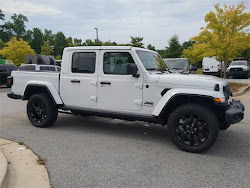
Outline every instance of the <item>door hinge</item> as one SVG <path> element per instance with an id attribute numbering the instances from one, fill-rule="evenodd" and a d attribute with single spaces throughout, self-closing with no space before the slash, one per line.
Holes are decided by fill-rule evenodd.
<path id="1" fill-rule="evenodd" d="M 96 102 L 97 101 L 97 97 L 96 96 L 92 96 L 91 95 L 90 100 Z"/>
<path id="2" fill-rule="evenodd" d="M 134 104 L 137 105 L 142 106 L 142 100 L 134 100 Z"/>
<path id="3" fill-rule="evenodd" d="M 143 84 L 141 83 L 135 83 L 135 88 L 139 88 L 142 89 L 143 88 Z"/>

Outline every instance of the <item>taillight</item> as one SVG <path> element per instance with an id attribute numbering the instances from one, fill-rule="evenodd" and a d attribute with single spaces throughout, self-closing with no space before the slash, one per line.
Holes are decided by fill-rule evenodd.
<path id="1" fill-rule="evenodd" d="M 7 86 L 11 87 L 13 84 L 13 77 L 12 76 L 8 76 L 7 79 Z"/>
<path id="2" fill-rule="evenodd" d="M 202 65 L 202 70 L 204 70 L 204 65 Z"/>
<path id="3" fill-rule="evenodd" d="M 220 69 L 220 65 L 218 63 L 218 72 Z"/>

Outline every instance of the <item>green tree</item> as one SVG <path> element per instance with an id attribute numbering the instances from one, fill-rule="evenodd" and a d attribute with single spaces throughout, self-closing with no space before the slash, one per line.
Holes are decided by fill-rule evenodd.
<path id="1" fill-rule="evenodd" d="M 5 20 L 5 16 L 0 8 L 0 20 Z"/>
<path id="2" fill-rule="evenodd" d="M 17 38 L 23 38 L 23 37 L 26 33 L 26 27 L 25 22 L 29 22 L 28 21 L 27 17 L 21 14 L 17 15 L 18 14 L 13 14 L 15 15 L 11 16 L 12 22 L 9 21 L 4 24 L 5 29 L 6 27 L 7 32 L 11 33 L 11 36 L 15 36 Z"/>
<path id="3" fill-rule="evenodd" d="M 167 47 L 166 53 L 165 57 L 170 58 L 177 58 L 181 57 L 182 53 L 182 48 L 179 42 L 179 39 L 177 35 L 173 35 L 169 41 L 169 47 Z"/>
<path id="4" fill-rule="evenodd" d="M 64 49 L 64 48 L 68 46 L 68 44 L 67 40 L 65 36 L 62 32 L 57 32 L 57 34 L 55 36 L 54 51 L 54 55 L 56 56 L 60 55 L 61 57 Z"/>
<path id="5" fill-rule="evenodd" d="M 86 39 L 84 43 L 83 42 L 83 46 L 96 46 L 96 45 L 95 41 L 93 41 L 90 39 Z"/>
<path id="6" fill-rule="evenodd" d="M 188 55 L 193 54 L 193 51 L 196 51 L 196 53 L 203 57 L 210 56 L 216 56 L 218 61 L 223 61 L 227 64 L 231 61 L 244 50 L 250 48 L 250 36 L 246 29 L 249 27 L 250 21 L 250 12 L 244 12 L 245 8 L 243 1 L 236 6 L 232 5 L 224 5 L 221 9 L 220 4 L 214 5 L 215 9 L 215 12 L 211 11 L 205 16 L 206 27 L 202 28 L 202 30 L 199 35 L 191 38 L 196 42 L 193 47 L 186 50 L 184 54 Z M 204 45 L 202 49 L 198 48 L 202 45 L 200 44 Z"/>
<path id="7" fill-rule="evenodd" d="M 68 45 L 69 47 L 73 47 L 74 46 L 73 42 L 72 37 L 68 37 L 67 40 Z"/>
<path id="8" fill-rule="evenodd" d="M 82 44 L 82 40 L 80 39 L 74 38 L 73 43 L 74 41 L 74 46 L 81 46 Z"/>
<path id="9" fill-rule="evenodd" d="M 143 37 L 138 37 L 140 36 L 136 37 L 132 37 L 131 35 L 131 46 L 137 47 L 144 48 L 144 44 L 142 43 L 143 39 Z"/>
<path id="10" fill-rule="evenodd" d="M 1 54 L 6 58 L 9 60 L 11 60 L 16 66 L 20 66 L 24 61 L 25 56 L 28 54 L 35 54 L 35 51 L 32 49 L 31 48 L 29 44 L 21 38 L 19 40 L 15 37 L 14 37 L 8 42 L 7 42 L 5 47 L 1 50 L 0 49 L 0 54 Z"/>
<path id="11" fill-rule="evenodd" d="M 196 42 L 194 41 L 191 40 L 183 42 L 182 46 L 182 50 L 187 49 L 189 47 L 194 46 L 192 45 Z"/>
<path id="12" fill-rule="evenodd" d="M 42 31 L 38 28 L 33 28 L 32 39 L 31 44 L 31 48 L 34 49 L 37 54 L 40 54 L 41 52 L 41 47 L 43 44 L 43 35 Z"/>
<path id="13" fill-rule="evenodd" d="M 30 43 L 31 43 L 33 36 L 33 31 L 31 30 L 27 30 L 24 36 L 23 37 L 24 40 Z"/>
<path id="14" fill-rule="evenodd" d="M 106 46 L 117 46 L 117 43 L 115 42 L 111 42 L 110 40 L 105 42 L 101 45 Z"/>
<path id="15" fill-rule="evenodd" d="M 52 32 L 52 30 L 45 29 L 44 32 L 43 40 L 47 42 L 48 42 L 53 46 L 55 42 L 55 36 Z"/>
<path id="16" fill-rule="evenodd" d="M 156 49 L 153 45 L 149 44 L 147 47 L 147 49 L 151 50 L 156 51 Z"/>
<path id="17" fill-rule="evenodd" d="M 41 48 L 41 54 L 44 55 L 53 55 L 54 51 L 53 51 L 52 47 L 49 42 L 45 41 L 44 40 L 44 44 Z"/>

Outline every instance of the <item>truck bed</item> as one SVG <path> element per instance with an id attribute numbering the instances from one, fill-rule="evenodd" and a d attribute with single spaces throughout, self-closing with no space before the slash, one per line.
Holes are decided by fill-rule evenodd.
<path id="1" fill-rule="evenodd" d="M 38 81 L 40 82 L 43 81 L 52 83 L 55 87 L 58 93 L 59 93 L 59 79 L 60 73 L 56 72 L 45 72 L 27 71 L 12 71 L 11 76 L 13 76 L 13 84 L 11 88 L 12 92 L 13 92 L 18 95 L 23 95 L 25 89 L 28 82 L 31 81 L 35 82 Z"/>

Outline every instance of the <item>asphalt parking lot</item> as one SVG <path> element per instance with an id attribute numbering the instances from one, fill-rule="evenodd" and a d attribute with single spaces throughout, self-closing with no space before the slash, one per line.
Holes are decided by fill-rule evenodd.
<path id="1" fill-rule="evenodd" d="M 229 79 L 225 79 L 229 82 L 234 82 L 241 83 L 245 83 L 250 84 L 250 79 L 235 79 L 230 77 Z"/>
<path id="2" fill-rule="evenodd" d="M 214 146 L 209 150 L 202 154 L 194 154 L 181 151 L 173 145 L 169 138 L 167 128 L 152 124 L 147 124 L 143 122 L 129 122 L 104 118 L 75 116 L 64 114 L 60 114 L 54 126 L 43 129 L 34 127 L 28 120 L 26 116 L 26 101 L 14 100 L 7 98 L 6 94 L 10 89 L 1 88 L 0 105 L 1 114 L 0 119 L 0 137 L 17 141 L 21 141 L 30 146 L 33 151 L 43 158 L 46 158 L 46 164 L 53 188 L 75 187 L 73 188 L 88 187 L 250 187 L 250 110 L 250 92 L 239 98 L 246 107 L 245 118 L 242 122 L 231 126 L 228 130 L 220 132 L 218 139 Z"/>

